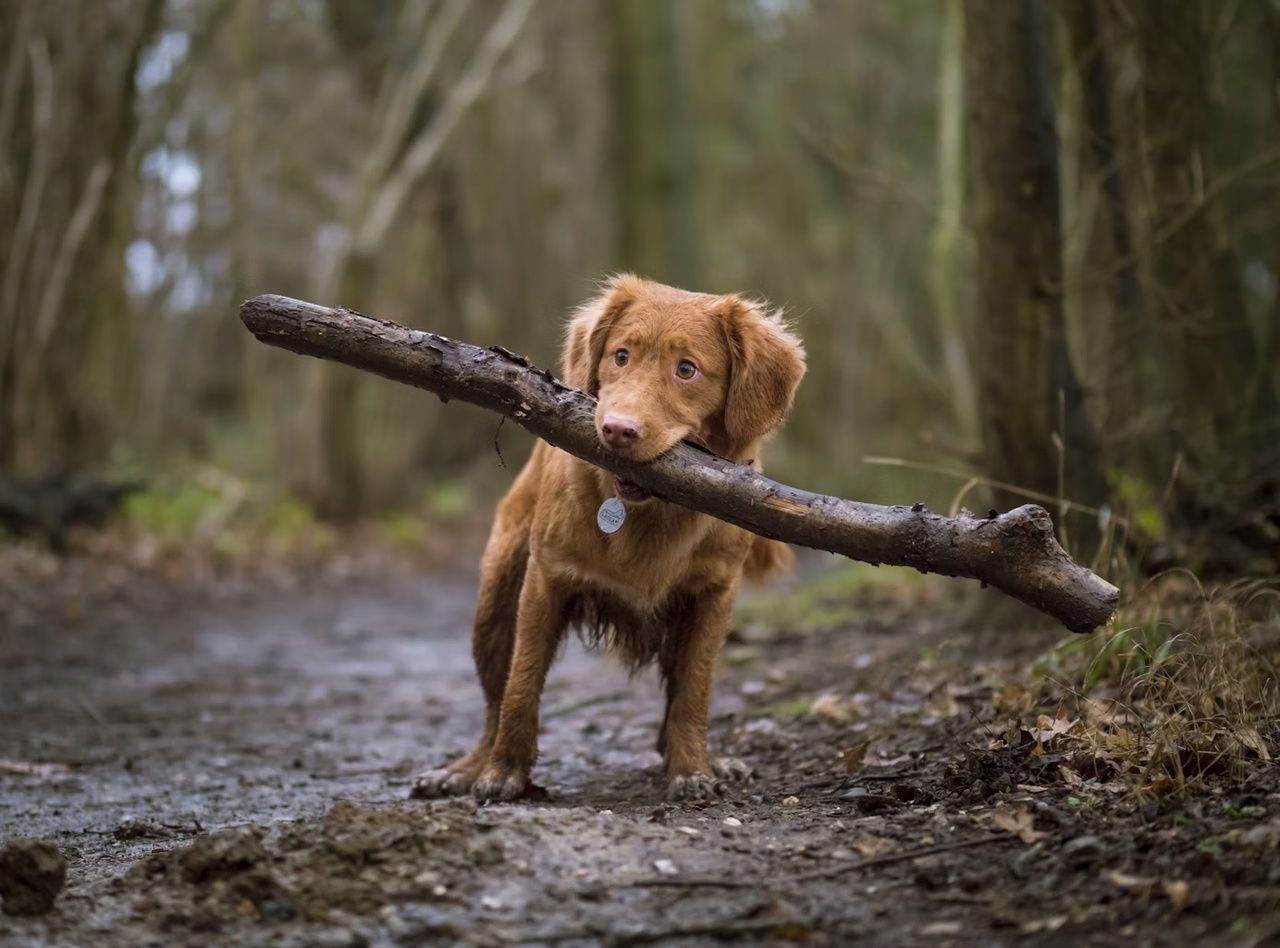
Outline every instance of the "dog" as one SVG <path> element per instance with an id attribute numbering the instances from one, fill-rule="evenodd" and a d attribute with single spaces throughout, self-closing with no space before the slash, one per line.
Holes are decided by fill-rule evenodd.
<path id="1" fill-rule="evenodd" d="M 656 746 L 665 764 L 668 798 L 679 800 L 711 799 L 725 791 L 725 781 L 750 777 L 750 769 L 740 761 L 708 756 L 707 723 L 712 681 L 741 580 L 759 581 L 791 564 L 790 549 L 709 516 L 660 501 L 639 486 L 539 441 L 497 511 L 483 558 L 473 633 L 473 656 L 486 701 L 485 729 L 472 751 L 445 767 L 421 774 L 414 780 L 413 797 L 430 797 L 470 793 L 480 801 L 512 800 L 526 792 L 537 756 L 539 705 L 545 678 L 567 629 L 577 627 L 590 644 L 604 645 L 634 669 L 656 662 L 665 685 L 666 709 Z M 684 439 L 759 469 L 761 443 L 779 426 L 790 408 L 806 367 L 803 346 L 778 315 L 744 297 L 688 292 L 625 273 L 611 279 L 600 294 L 571 314 L 563 347 L 562 378 L 596 398 L 595 429 L 603 446 L 637 461 L 651 460 Z"/>

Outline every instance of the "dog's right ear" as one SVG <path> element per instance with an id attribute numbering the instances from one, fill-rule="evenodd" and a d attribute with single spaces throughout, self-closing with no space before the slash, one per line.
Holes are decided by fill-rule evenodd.
<path id="1" fill-rule="evenodd" d="M 634 301 L 643 281 L 630 274 L 621 274 L 612 278 L 601 294 L 578 307 L 570 317 L 563 347 L 562 377 L 567 384 L 585 391 L 594 397 L 599 393 L 598 369 L 610 328 Z"/>

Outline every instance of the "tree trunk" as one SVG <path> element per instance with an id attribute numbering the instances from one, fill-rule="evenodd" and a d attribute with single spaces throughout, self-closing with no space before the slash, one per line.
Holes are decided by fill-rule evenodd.
<path id="1" fill-rule="evenodd" d="M 1115 50 L 1099 0 L 1059 0 L 1057 8 L 1065 29 L 1069 61 L 1066 67 L 1078 88 L 1075 153 L 1077 180 L 1075 188 L 1081 222 L 1066 222 L 1065 230 L 1078 233 L 1082 246 L 1065 267 L 1066 302 L 1074 306 L 1089 342 L 1086 348 L 1090 375 L 1085 381 L 1097 406 L 1092 414 L 1108 466 L 1131 471 L 1151 471 L 1156 457 L 1151 445 L 1163 423 L 1151 417 L 1135 417 L 1135 409 L 1160 382 L 1149 355 L 1155 344 L 1134 260 L 1135 244 L 1127 200 L 1127 181 L 1132 172 L 1117 134 L 1112 99 L 1116 86 Z"/>
<path id="2" fill-rule="evenodd" d="M 696 162 L 690 99 L 684 80 L 684 65 L 677 19 L 682 5 L 673 0 L 617 0 L 609 5 L 614 42 L 614 136 L 620 267 L 674 285 L 693 286 L 699 283 L 693 189 Z"/>
<path id="3" fill-rule="evenodd" d="M 881 507 L 801 491 L 775 482 L 752 469 L 682 443 L 651 462 L 636 462 L 606 450 L 595 433 L 595 399 L 555 381 L 547 372 L 502 349 L 483 349 L 427 332 L 411 330 L 343 309 L 335 310 L 280 296 L 259 296 L 242 304 L 241 319 L 261 341 L 300 353 L 334 360 L 431 391 L 443 399 L 456 398 L 504 414 L 552 445 L 650 489 L 658 498 L 720 518 L 762 535 L 841 554 L 875 564 L 904 565 L 923 571 L 978 579 L 1063 622 L 1072 631 L 1087 632 L 1108 620 L 1116 606 L 1119 590 L 1070 559 L 1055 540 L 1051 517 L 1041 508 L 1028 505 L 999 516 L 946 518 L 925 511 L 923 506 Z"/>
<path id="4" fill-rule="evenodd" d="M 1188 485 L 1194 494 L 1218 490 L 1220 478 L 1231 474 L 1247 456 L 1259 421 L 1241 403 L 1241 382 L 1258 372 L 1256 341 L 1248 320 L 1234 255 L 1227 241 L 1219 207 L 1212 199 L 1214 177 L 1210 152 L 1210 100 L 1214 23 L 1221 11 L 1215 0 L 1142 0 L 1128 4 L 1126 17 L 1115 17 L 1118 30 L 1128 28 L 1142 79 L 1134 102 L 1133 124 L 1140 137 L 1139 161 L 1131 204 L 1140 219 L 1139 255 L 1164 367 L 1164 395 L 1170 410 L 1171 450 L 1184 459 Z M 1169 471 L 1175 466 L 1173 457 L 1165 459 Z"/>
<path id="5" fill-rule="evenodd" d="M 1069 360 L 1063 320 L 1057 152 L 1045 10 L 1040 0 L 1011 0 L 999 3 L 965 0 L 965 72 L 972 172 L 974 230 L 977 244 L 978 323 L 975 327 L 978 399 L 986 472 L 994 479 L 1065 498 L 1096 504 L 1102 494 L 1093 433 L 1085 415 L 1082 393 Z M 1012 498 L 1000 496 L 1000 505 L 1007 505 Z"/>
<path id="6" fill-rule="evenodd" d="M 27 474 L 94 463 L 104 456 L 118 421 L 111 413 L 125 384 L 118 342 L 127 336 L 123 270 L 121 187 L 131 180 L 123 166 L 136 131 L 135 80 L 139 56 L 158 26 L 161 0 L 131 5 L 84 3 L 49 4 L 24 0 L 0 17 L 0 394 L 0 467 Z"/>

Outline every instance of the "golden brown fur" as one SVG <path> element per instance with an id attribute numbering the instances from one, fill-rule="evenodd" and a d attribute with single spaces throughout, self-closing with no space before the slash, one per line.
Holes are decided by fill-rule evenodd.
<path id="1" fill-rule="evenodd" d="M 538 707 L 545 677 L 566 629 L 576 626 L 635 668 L 656 661 L 666 684 L 668 706 L 659 740 L 672 797 L 705 797 L 721 787 L 716 777 L 744 775 L 742 764 L 711 761 L 705 741 L 711 683 L 741 578 L 756 580 L 790 563 L 787 548 L 710 517 L 658 501 L 613 475 L 540 442 L 499 507 L 484 556 L 472 647 L 487 706 L 485 730 L 475 748 L 458 762 L 418 777 L 415 794 L 472 793 L 482 799 L 511 799 L 524 792 L 537 754 Z M 603 443 L 640 460 L 652 459 L 685 438 L 727 457 L 759 465 L 761 443 L 787 413 L 805 368 L 802 347 L 777 318 L 742 297 L 690 293 L 624 274 L 571 316 L 564 345 L 563 378 L 598 398 L 596 425 Z M 596 527 L 596 510 L 615 493 L 627 503 L 627 516 L 619 532 L 607 536 Z"/>

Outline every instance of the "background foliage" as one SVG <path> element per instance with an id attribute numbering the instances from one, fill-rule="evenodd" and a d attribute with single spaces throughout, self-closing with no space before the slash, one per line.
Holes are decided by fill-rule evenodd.
<path id="1" fill-rule="evenodd" d="M 608 273 L 626 268 L 692 288 L 757 294 L 789 308 L 809 346 L 811 370 L 770 469 L 807 487 L 884 502 L 1015 504 L 1024 494 L 986 488 L 995 481 L 1090 509 L 1058 518 L 1077 549 L 1096 550 L 1100 533 L 1154 566 L 1175 562 L 1247 572 L 1273 572 L 1277 564 L 1280 205 L 1280 5 L 1274 0 L 1077 0 L 836 2 L 832 0 L 113 0 L 4 0 L 0 19 L 0 471 L 17 478 L 63 470 L 228 478 L 256 493 L 333 518 L 413 506 L 453 483 L 486 495 L 510 479 L 494 454 L 496 419 L 364 376 L 257 346 L 235 319 L 240 298 L 271 291 L 342 305 L 553 362 L 562 315 Z M 499 437 L 508 464 L 528 447 L 509 425 Z M 908 466 L 863 463 L 873 456 L 908 459 Z"/>

